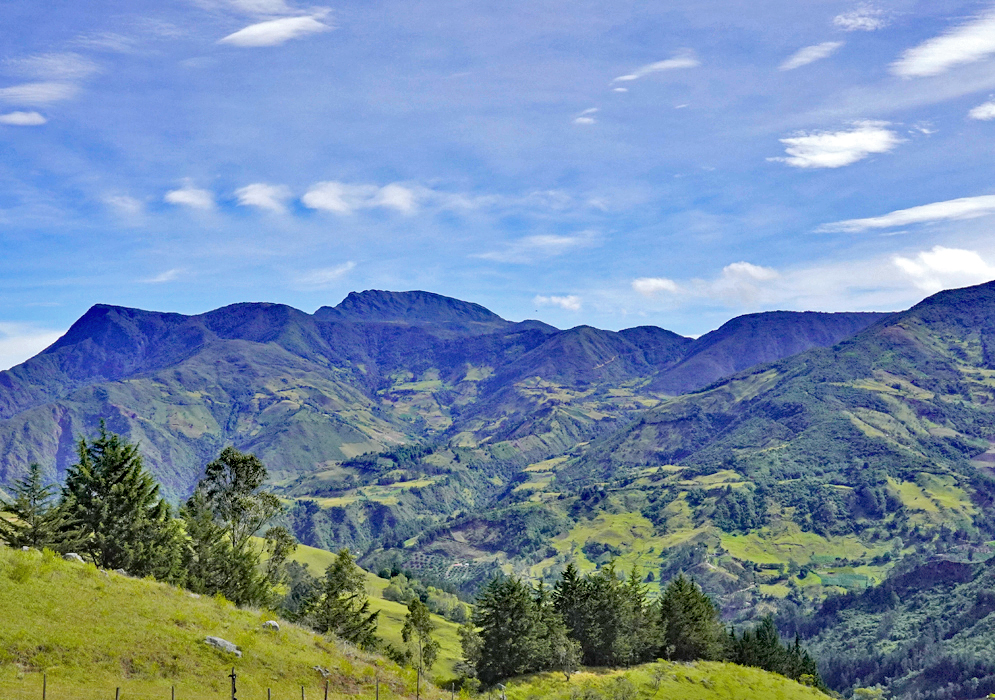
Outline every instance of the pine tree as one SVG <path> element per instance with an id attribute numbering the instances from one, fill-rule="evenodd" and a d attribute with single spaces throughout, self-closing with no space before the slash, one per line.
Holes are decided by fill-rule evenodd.
<path id="1" fill-rule="evenodd" d="M 207 502 L 224 528 L 233 550 L 238 551 L 243 550 L 251 537 L 267 522 L 280 512 L 281 504 L 276 496 L 262 488 L 268 474 L 266 467 L 255 455 L 242 453 L 230 445 L 220 453 L 219 457 L 206 465 L 205 474 L 196 488 L 203 490 Z"/>
<path id="2" fill-rule="evenodd" d="M 720 658 L 723 652 L 724 632 L 719 621 L 719 613 L 709 597 L 702 592 L 695 582 L 680 575 L 668 584 L 660 601 L 660 624 L 663 640 L 662 655 L 671 659 L 685 661 L 700 659 L 712 660 Z"/>
<path id="3" fill-rule="evenodd" d="M 321 598 L 316 607 L 314 615 L 314 626 L 318 631 L 328 634 L 334 634 L 362 648 L 373 648 L 378 642 L 376 631 L 379 611 L 371 613 L 365 586 L 365 574 L 354 562 L 348 550 L 342 549 L 326 570 Z"/>
<path id="4" fill-rule="evenodd" d="M 538 629 L 532 592 L 529 587 L 516 577 L 493 579 L 478 598 L 474 619 L 481 642 L 477 673 L 479 679 L 485 684 L 489 685 L 503 678 L 527 673 L 544 667 L 540 659 L 544 644 L 542 638 L 536 633 Z"/>
<path id="5" fill-rule="evenodd" d="M 66 508 L 61 504 L 55 503 L 56 486 L 44 484 L 40 465 L 32 462 L 26 476 L 12 485 L 13 501 L 0 508 L 0 539 L 11 547 L 18 548 L 26 546 L 38 549 L 47 548 L 61 552 L 67 552 L 82 544 L 80 531 Z"/>
<path id="6" fill-rule="evenodd" d="M 95 563 L 103 568 L 122 569 L 135 576 L 151 575 L 160 580 L 182 582 L 183 575 L 180 565 L 182 556 L 181 533 L 179 525 L 172 517 L 169 505 L 159 494 L 159 484 L 144 468 L 138 447 L 111 433 L 101 424 L 98 436 L 91 443 L 82 437 L 77 445 L 78 461 L 68 470 L 63 496 L 68 512 L 79 524 L 86 541 L 85 551 Z"/>

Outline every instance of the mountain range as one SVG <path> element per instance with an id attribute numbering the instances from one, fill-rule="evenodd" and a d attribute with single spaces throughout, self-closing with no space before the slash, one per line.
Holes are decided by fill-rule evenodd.
<path id="1" fill-rule="evenodd" d="M 260 454 L 277 480 L 311 473 L 358 455 L 399 445 L 456 438 L 466 444 L 495 443 L 530 430 L 551 407 L 547 396 L 560 392 L 571 436 L 556 445 L 593 433 L 668 395 L 696 389 L 751 365 L 840 340 L 883 317 L 876 314 L 798 314 L 782 312 L 744 316 L 695 341 L 652 326 L 611 332 L 583 326 L 563 331 L 537 321 L 508 322 L 481 306 L 425 292 L 365 291 L 309 314 L 279 304 L 237 304 L 194 316 L 97 305 L 81 317 L 59 341 L 28 361 L 0 374 L 0 485 L 20 476 L 31 461 L 41 462 L 55 479 L 74 461 L 74 442 L 104 419 L 110 428 L 140 442 L 148 464 L 174 497 L 188 492 L 206 462 L 227 443 Z"/>

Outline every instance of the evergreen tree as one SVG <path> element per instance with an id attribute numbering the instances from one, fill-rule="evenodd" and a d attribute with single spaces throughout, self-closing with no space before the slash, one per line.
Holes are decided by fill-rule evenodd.
<path id="1" fill-rule="evenodd" d="M 279 542 L 269 542 L 271 560 L 265 568 L 260 567 L 261 554 L 251 543 L 250 538 L 281 509 L 278 499 L 262 488 L 268 473 L 262 462 L 254 455 L 242 453 L 232 447 L 226 447 L 205 469 L 205 475 L 184 507 L 183 515 L 190 540 L 184 561 L 192 577 L 190 589 L 209 594 L 220 593 L 239 606 L 263 606 L 273 602 L 273 586 L 282 578 L 282 567 L 293 543 L 292 537 L 282 528 L 283 534 L 277 534 Z"/>
<path id="2" fill-rule="evenodd" d="M 12 485 L 13 501 L 0 507 L 0 539 L 11 547 L 20 548 L 25 546 L 37 549 L 47 548 L 66 553 L 82 544 L 80 531 L 66 508 L 61 504 L 55 503 L 56 486 L 44 484 L 40 465 L 32 463 L 26 476 Z"/>
<path id="3" fill-rule="evenodd" d="M 496 578 L 489 583 L 478 598 L 474 618 L 480 639 L 480 655 L 477 665 L 477 676 L 485 684 L 489 685 L 503 678 L 531 672 L 543 668 L 540 658 L 545 642 L 539 634 L 531 588 L 515 577 L 505 578 Z"/>
<path id="4" fill-rule="evenodd" d="M 234 551 L 241 551 L 256 532 L 267 522 L 280 512 L 281 506 L 278 497 L 262 488 L 268 474 L 267 469 L 255 455 L 242 453 L 230 445 L 220 453 L 219 457 L 205 466 L 205 474 L 198 485 L 219 522 L 223 527 Z"/>
<path id="5" fill-rule="evenodd" d="M 408 610 L 402 630 L 402 640 L 410 646 L 416 665 L 417 675 L 416 696 L 420 698 L 420 681 L 425 669 L 431 670 L 440 648 L 440 644 L 431 637 L 435 627 L 428 608 L 419 598 L 413 598 L 408 605 Z"/>
<path id="6" fill-rule="evenodd" d="M 660 600 L 660 625 L 663 640 L 662 655 L 673 660 L 688 661 L 698 659 L 714 660 L 722 657 L 724 633 L 719 620 L 719 613 L 709 597 L 702 592 L 695 582 L 680 575 L 668 584 Z"/>
<path id="7" fill-rule="evenodd" d="M 135 576 L 151 575 L 160 580 L 182 582 L 182 540 L 179 524 L 172 518 L 170 506 L 159 494 L 159 485 L 144 468 L 138 447 L 111 433 L 101 424 L 98 436 L 91 443 L 82 437 L 77 445 L 78 461 L 68 470 L 63 496 L 69 515 L 78 523 L 85 538 L 85 551 L 98 566 L 111 569 L 122 569 Z"/>
<path id="8" fill-rule="evenodd" d="M 318 631 L 328 634 L 334 634 L 362 648 L 373 648 L 377 643 L 376 629 L 379 612 L 371 612 L 365 585 L 365 574 L 354 562 L 348 550 L 342 549 L 326 570 L 321 599 L 317 604 L 314 614 L 314 626 Z"/>

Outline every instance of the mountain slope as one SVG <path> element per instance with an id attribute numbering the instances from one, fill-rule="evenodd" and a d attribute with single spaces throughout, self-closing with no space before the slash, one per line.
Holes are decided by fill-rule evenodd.
<path id="1" fill-rule="evenodd" d="M 816 347 L 828 347 L 848 338 L 890 315 L 882 313 L 829 313 L 776 311 L 738 316 L 719 328 L 695 340 L 684 357 L 678 363 L 656 377 L 650 385 L 653 389 L 674 395 L 693 391 L 755 365 L 776 361 Z"/>

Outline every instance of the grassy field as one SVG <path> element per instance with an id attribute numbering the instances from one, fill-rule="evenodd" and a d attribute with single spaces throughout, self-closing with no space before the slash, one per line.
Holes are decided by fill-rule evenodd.
<path id="1" fill-rule="evenodd" d="M 271 611 L 239 610 L 223 599 L 198 598 L 178 588 L 148 580 L 138 580 L 99 570 L 92 565 L 67 562 L 49 553 L 15 551 L 0 547 L 0 695 L 4 700 L 41 698 L 42 673 L 47 674 L 49 700 L 113 698 L 118 687 L 122 698 L 168 698 L 174 685 L 177 700 L 229 697 L 231 668 L 238 674 L 239 699 L 266 698 L 268 687 L 274 699 L 299 698 L 303 685 L 306 699 L 323 697 L 325 682 L 315 666 L 329 670 L 329 697 L 341 698 L 372 693 L 377 673 L 381 678 L 381 698 L 414 697 L 414 674 L 382 658 L 281 621 L 278 633 L 262 629 L 262 622 L 276 617 Z M 242 658 L 209 647 L 204 640 L 209 635 L 225 639 L 241 647 Z M 423 696 L 440 697 L 439 690 L 423 686 Z"/>
<path id="2" fill-rule="evenodd" d="M 508 700 L 531 700 L 541 698 L 545 700 L 635 700 L 643 698 L 678 698 L 684 700 L 825 700 L 829 697 L 815 689 L 780 676 L 757 669 L 716 662 L 701 662 L 688 664 L 659 661 L 623 671 L 586 671 L 573 675 L 568 682 L 561 673 L 543 673 L 513 681 L 508 684 L 507 693 Z"/>
<path id="3" fill-rule="evenodd" d="M 407 611 L 406 605 L 393 601 L 386 600 L 381 596 L 389 581 L 367 572 L 367 590 L 370 597 L 371 608 L 380 611 L 378 633 L 384 640 L 399 648 L 403 646 L 401 631 Z M 435 639 L 440 643 L 441 647 L 438 659 L 433 669 L 433 675 L 438 679 L 443 680 L 455 676 L 454 666 L 463 655 L 458 634 L 458 625 L 437 615 L 431 615 L 436 625 Z M 292 558 L 302 564 L 307 564 L 312 575 L 320 576 L 331 562 L 335 555 L 330 551 L 299 545 Z"/>

